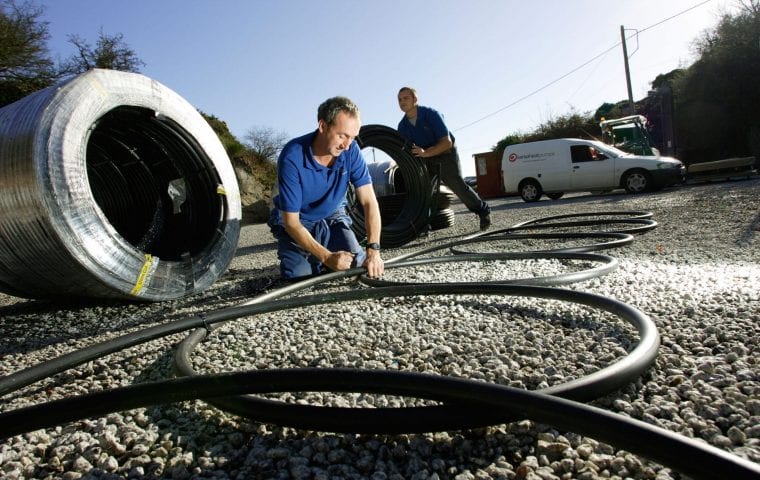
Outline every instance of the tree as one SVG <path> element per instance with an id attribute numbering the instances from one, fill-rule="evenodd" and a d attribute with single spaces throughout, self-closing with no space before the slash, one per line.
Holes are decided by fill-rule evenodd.
<path id="1" fill-rule="evenodd" d="M 0 106 L 11 103 L 40 89 L 52 85 L 61 75 L 50 58 L 46 43 L 49 38 L 47 22 L 39 21 L 44 9 L 26 1 L 20 4 L 14 0 L 0 0 Z"/>
<path id="2" fill-rule="evenodd" d="M 260 155 L 254 151 L 252 146 L 243 144 L 230 132 L 227 124 L 216 116 L 207 114 L 200 112 L 217 135 L 225 149 L 232 163 L 236 168 L 236 174 L 238 174 L 237 168 L 240 167 L 247 171 L 249 175 L 254 176 L 268 192 L 274 184 L 276 176 L 276 167 L 274 162 L 267 158 Z M 271 133 L 275 131 L 270 128 L 262 128 L 260 129 L 254 129 L 247 135 L 250 137 L 253 131 L 260 130 Z"/>
<path id="3" fill-rule="evenodd" d="M 575 111 L 571 111 L 570 113 L 551 119 L 540 125 L 532 135 L 529 135 L 527 141 L 534 141 L 558 138 L 592 138 L 599 135 L 599 124 L 589 112 L 583 113 L 579 113 Z"/>
<path id="4" fill-rule="evenodd" d="M 209 124 L 217 135 L 231 160 L 243 155 L 247 148 L 230 132 L 226 123 L 217 117 L 203 112 L 199 112 L 202 116 Z"/>
<path id="5" fill-rule="evenodd" d="M 94 68 L 98 68 L 115 70 L 139 73 L 141 66 L 145 66 L 144 62 L 138 58 L 136 53 L 124 40 L 123 34 L 107 35 L 101 29 L 94 49 L 86 40 L 77 35 L 68 35 L 69 42 L 76 47 L 78 53 L 71 56 L 64 64 L 64 68 L 67 73 L 74 74 L 82 73 Z"/>
<path id="6" fill-rule="evenodd" d="M 652 89 L 656 90 L 657 89 L 663 86 L 672 87 L 673 82 L 677 80 L 684 75 L 684 69 L 678 68 L 668 73 L 664 74 L 659 74 L 651 83 Z"/>
<path id="7" fill-rule="evenodd" d="M 515 144 L 523 143 L 525 141 L 523 135 L 519 134 L 512 134 L 505 137 L 498 141 L 496 145 L 492 149 L 492 151 L 497 152 L 502 152 L 509 146 Z"/>
<path id="8" fill-rule="evenodd" d="M 507 146 L 518 143 L 537 141 L 558 138 L 593 138 L 600 135 L 598 121 L 589 113 L 580 113 L 573 111 L 571 113 L 554 118 L 552 118 L 538 126 L 533 132 L 525 134 L 512 134 L 505 137 L 496 144 L 493 151 L 503 151 Z"/>
<path id="9" fill-rule="evenodd" d="M 625 116 L 625 109 L 629 109 L 629 104 L 627 98 L 626 100 L 622 100 L 614 104 L 607 102 L 603 103 L 596 111 L 594 117 L 598 122 L 603 118 L 608 120 Z"/>
<path id="10" fill-rule="evenodd" d="M 736 156 L 760 156 L 760 89 L 756 87 L 760 72 L 760 0 L 742 0 L 739 13 L 722 15 L 714 29 L 705 32 L 694 43 L 698 58 L 690 67 L 659 75 L 651 82 L 655 94 L 637 102 L 637 109 L 645 113 L 659 131 L 661 139 L 665 139 L 664 129 L 673 121 L 677 148 L 676 157 L 688 164 Z M 567 136 L 596 136 L 600 117 L 613 118 L 623 116 L 622 106 L 627 105 L 627 99 L 615 104 L 605 103 L 598 108 L 593 117 L 588 118 L 572 113 L 544 123 L 531 133 L 507 136 L 496 145 L 495 150 L 518 140 L 523 142 Z"/>
<path id="11" fill-rule="evenodd" d="M 276 163 L 279 153 L 288 140 L 288 136 L 284 132 L 276 131 L 270 127 L 254 127 L 249 130 L 244 138 L 246 145 L 253 154 L 257 156 L 260 160 L 272 163 Z"/>
<path id="12" fill-rule="evenodd" d="M 756 113 L 760 108 L 760 90 L 756 87 L 760 72 L 760 0 L 745 0 L 740 11 L 734 15 L 724 15 L 719 21 L 715 29 L 704 33 L 695 43 L 700 58 L 674 81 L 676 131 L 680 150 L 679 157 L 688 163 L 712 160 L 734 156 L 760 155 L 758 139 L 760 134 L 760 119 Z"/>

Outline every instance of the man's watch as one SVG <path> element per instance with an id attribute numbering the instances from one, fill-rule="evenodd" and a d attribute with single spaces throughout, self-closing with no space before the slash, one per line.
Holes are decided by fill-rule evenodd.
<path id="1" fill-rule="evenodd" d="M 367 249 L 380 250 L 381 248 L 381 247 L 379 243 L 368 243 L 366 246 Z"/>

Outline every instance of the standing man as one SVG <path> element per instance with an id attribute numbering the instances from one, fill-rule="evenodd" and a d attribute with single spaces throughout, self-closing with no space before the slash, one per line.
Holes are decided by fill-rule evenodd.
<path id="1" fill-rule="evenodd" d="M 291 279 L 321 273 L 324 267 L 334 271 L 346 270 L 359 265 L 366 267 L 369 277 L 380 277 L 385 270 L 380 254 L 381 217 L 368 170 L 360 149 L 354 141 L 360 130 L 361 125 L 358 107 L 347 97 L 332 97 L 318 107 L 318 126 L 317 130 L 292 140 L 285 145 L 278 159 L 274 203 L 268 224 L 278 243 L 278 253 L 282 278 Z M 353 185 L 356 198 L 364 212 L 368 244 L 365 252 L 350 227 L 351 220 L 346 211 L 346 199 L 349 183 Z"/>
<path id="2" fill-rule="evenodd" d="M 464 182 L 461 174 L 458 154 L 453 139 L 440 114 L 434 109 L 418 105 L 418 99 L 415 89 L 408 87 L 402 87 L 398 93 L 398 99 L 399 107 L 405 114 L 399 123 L 398 128 L 399 133 L 407 140 L 412 142 L 412 153 L 416 156 L 426 159 L 427 168 L 432 175 L 440 171 L 440 181 L 451 189 L 470 211 L 478 215 L 480 223 L 480 230 L 486 230 L 491 226 L 490 211 L 490 206 L 480 198 L 476 192 Z"/>

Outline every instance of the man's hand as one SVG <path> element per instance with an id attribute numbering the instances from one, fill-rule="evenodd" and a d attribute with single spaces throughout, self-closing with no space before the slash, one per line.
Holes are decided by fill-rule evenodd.
<path id="1" fill-rule="evenodd" d="M 384 264 L 379 252 L 379 251 L 372 249 L 367 249 L 367 257 L 363 265 L 367 270 L 369 278 L 379 278 L 384 272 Z"/>
<path id="2" fill-rule="evenodd" d="M 354 254 L 350 252 L 344 251 L 339 251 L 335 252 L 331 252 L 329 256 L 322 263 L 326 266 L 333 271 L 340 271 L 349 269 L 354 259 Z"/>
<path id="3" fill-rule="evenodd" d="M 413 143 L 411 150 L 412 154 L 421 158 L 429 158 L 446 152 L 453 147 L 453 143 L 448 133 L 446 136 L 439 139 L 437 143 L 427 148 L 423 148 Z"/>
<path id="4" fill-rule="evenodd" d="M 413 155 L 418 157 L 425 158 L 425 149 L 416 145 L 417 144 L 413 144 L 411 150 L 411 151 Z"/>

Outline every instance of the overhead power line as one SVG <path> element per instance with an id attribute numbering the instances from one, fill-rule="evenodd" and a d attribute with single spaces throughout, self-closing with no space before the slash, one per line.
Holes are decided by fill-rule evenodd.
<path id="1" fill-rule="evenodd" d="M 495 115 L 536 94 L 581 69 L 620 45 L 620 41 L 618 43 L 575 68 L 556 79 L 542 86 L 526 95 L 499 109 L 493 112 L 470 123 L 455 129 L 455 132 L 471 126 Z"/>
<path id="2" fill-rule="evenodd" d="M 688 12 L 701 6 L 713 0 L 705 0 L 700 3 L 686 9 L 678 13 L 664 19 L 656 23 L 638 31 L 640 33 L 660 25 L 668 21 Z"/>
<path id="3" fill-rule="evenodd" d="M 469 127 L 500 113 L 529 98 L 562 80 L 588 65 L 621 45 L 623 41 L 619 41 L 604 51 L 594 56 L 594 57 L 555 79 L 533 91 L 521 97 L 507 105 L 465 125 L 458 127 L 453 131 L 459 131 Z M 637 35 L 680 16 L 713 0 L 705 0 L 697 4 L 662 20 L 645 28 L 638 30 L 633 36 Z"/>

